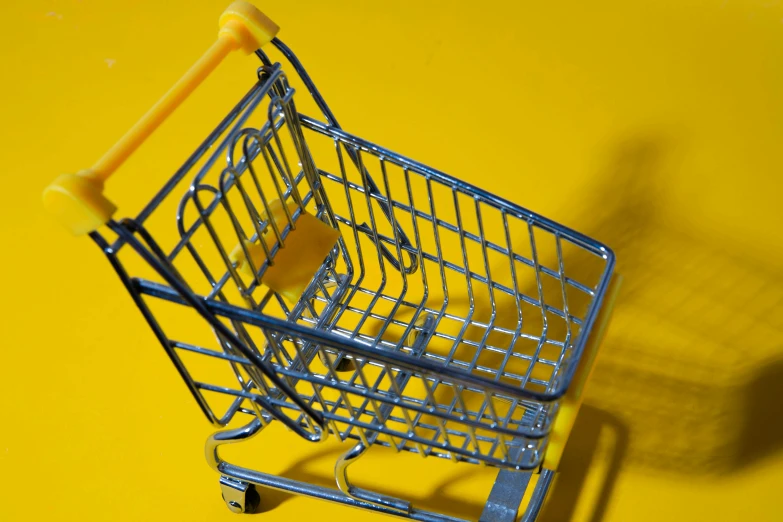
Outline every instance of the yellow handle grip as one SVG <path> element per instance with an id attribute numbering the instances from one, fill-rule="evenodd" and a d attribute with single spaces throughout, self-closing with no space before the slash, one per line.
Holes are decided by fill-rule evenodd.
<path id="1" fill-rule="evenodd" d="M 615 274 L 606 293 L 603 306 L 595 322 L 595 328 L 585 347 L 580 366 L 572 379 L 569 389 L 561 400 L 560 407 L 552 429 L 550 433 L 543 467 L 552 470 L 557 470 L 584 396 L 583 392 L 592 372 L 597 355 L 611 316 L 622 279 L 621 275 Z"/>
<path id="2" fill-rule="evenodd" d="M 253 5 L 243 1 L 235 1 L 220 16 L 218 38 L 204 54 L 146 114 L 112 147 L 90 169 L 74 174 L 65 174 L 60 176 L 43 191 L 44 207 L 77 236 L 95 230 L 109 221 L 117 208 L 103 194 L 104 183 L 125 161 L 217 67 L 231 51 L 242 49 L 249 54 L 271 41 L 279 30 L 278 26 Z"/>

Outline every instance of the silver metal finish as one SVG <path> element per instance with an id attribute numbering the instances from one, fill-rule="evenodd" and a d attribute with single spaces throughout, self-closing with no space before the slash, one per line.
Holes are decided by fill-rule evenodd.
<path id="1" fill-rule="evenodd" d="M 293 85 L 280 66 L 260 51 L 259 81 L 136 218 L 109 223 L 110 242 L 103 233 L 93 233 L 207 418 L 218 427 L 249 420 L 242 428 L 217 432 L 206 442 L 207 461 L 222 477 L 221 486 L 230 508 L 242 511 L 246 501 L 238 496 L 249 483 L 270 487 L 418 520 L 456 520 L 413 508 L 408 502 L 357 488 L 349 483 L 346 469 L 373 445 L 452 460 L 496 466 L 502 470 L 482 521 L 499 521 L 517 508 L 528 476 L 518 471 L 539 468 L 559 402 L 575 372 L 613 270 L 614 256 L 604 245 L 476 187 L 343 131 L 301 64 L 281 41 L 273 41 L 321 112 L 325 122 L 299 112 Z M 308 441 L 318 442 L 330 435 L 354 445 L 334 465 L 338 489 L 323 488 L 232 466 L 219 458 L 218 446 L 248 439 L 276 419 Z M 263 283 L 307 213 L 340 232 L 340 237 L 297 299 L 277 294 Z M 534 520 L 554 474 L 544 469 L 524 517 Z M 177 227 L 164 227 L 174 217 Z"/>
<path id="2" fill-rule="evenodd" d="M 484 522 L 516 522 L 519 508 L 532 476 L 532 472 L 527 472 L 507 470 L 500 470 L 489 496 L 479 521 Z"/>
<path id="3" fill-rule="evenodd" d="M 368 448 L 364 443 L 360 442 L 342 455 L 337 461 L 335 467 L 335 476 L 338 487 L 344 494 L 358 501 L 362 501 L 376 506 L 394 510 L 407 514 L 411 512 L 411 503 L 402 500 L 382 495 L 350 485 L 347 474 L 348 466 L 354 462 L 366 452 Z"/>
<path id="4" fill-rule="evenodd" d="M 553 470 L 543 469 L 541 472 L 529 503 L 525 510 L 521 522 L 533 522 L 538 516 L 543 506 L 547 494 L 557 473 Z"/>
<path id="5" fill-rule="evenodd" d="M 478 522 L 516 522 L 519 508 L 533 474 L 529 472 L 506 470 L 500 470 Z M 539 514 L 556 473 L 557 472 L 543 468 L 539 474 L 531 497 L 520 520 L 522 522 L 533 522 Z"/>
<path id="6" fill-rule="evenodd" d="M 408 513 L 386 508 L 377 505 L 359 501 L 347 496 L 336 490 L 299 481 L 284 478 L 226 464 L 223 468 L 225 473 L 268 488 L 342 504 L 348 506 L 424 522 L 466 522 L 465 520 L 423 510 L 413 509 Z"/>
<path id="7" fill-rule="evenodd" d="M 236 480 L 223 475 L 220 479 L 220 484 L 223 498 L 231 511 L 235 513 L 244 513 L 247 509 L 247 494 L 250 487 L 249 483 Z"/>

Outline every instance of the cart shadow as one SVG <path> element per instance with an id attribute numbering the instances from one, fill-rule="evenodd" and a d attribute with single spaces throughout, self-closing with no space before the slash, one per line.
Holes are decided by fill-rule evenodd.
<path id="1" fill-rule="evenodd" d="M 666 181 L 674 175 L 658 169 L 664 150 L 659 141 L 639 140 L 625 144 L 605 184 L 596 188 L 596 199 L 604 202 L 604 217 L 578 220 L 589 225 L 584 232 L 610 245 L 617 254 L 619 272 L 625 276 L 612 325 L 587 393 L 588 403 L 612 414 L 629 427 L 628 466 L 643 470 L 694 475 L 720 475 L 746 468 L 783 449 L 783 350 L 783 275 L 779 267 L 696 232 L 687 232 L 660 213 L 661 202 L 666 200 Z"/>
<path id="2" fill-rule="evenodd" d="M 665 171 L 664 142 L 658 139 L 636 139 L 621 145 L 611 167 L 591 193 L 591 199 L 602 203 L 599 211 L 575 216 L 579 230 L 609 245 L 617 253 L 618 270 L 624 277 L 614 316 L 586 393 L 585 403 L 569 440 L 559 474 L 540 519 L 544 522 L 586 520 L 600 522 L 610 507 L 614 485 L 622 468 L 656 475 L 722 476 L 744 470 L 783 450 L 783 274 L 772 263 L 750 257 L 704 235 L 687 233 L 660 213 L 667 183 L 675 174 Z M 604 465 L 606 448 L 596 445 L 601 424 L 611 426 L 616 433 L 612 461 L 597 494 L 584 487 L 588 475 Z M 579 280 L 579 267 L 565 259 L 565 266 L 576 270 L 574 277 Z M 581 509 L 586 501 L 593 508 L 586 513 Z"/>
<path id="3" fill-rule="evenodd" d="M 689 474 L 733 473 L 753 465 L 783 449 L 783 368 L 783 360 L 765 365 L 739 389 L 728 387 L 723 393 L 737 393 L 744 410 L 733 438 L 716 443 L 709 443 L 708 449 L 701 449 L 705 437 L 698 431 L 691 437 L 687 432 L 696 426 L 705 425 L 704 434 L 720 429 L 727 404 L 711 402 L 716 390 L 710 386 L 707 393 L 697 393 L 698 385 L 655 381 L 647 391 L 644 384 L 634 385 L 642 375 L 623 375 L 620 379 L 632 394 L 630 402 L 663 386 L 670 386 L 682 394 L 693 394 L 698 402 L 707 402 L 691 419 L 678 426 L 674 411 L 664 417 L 656 416 L 661 404 L 651 396 L 634 407 L 632 415 L 620 407 L 616 413 L 600 409 L 593 405 L 596 393 L 588 392 L 588 403 L 581 408 L 564 454 L 558 475 L 539 518 L 539 522 L 558 522 L 576 520 L 600 522 L 607 513 L 621 471 L 626 468 L 638 471 Z M 606 375 L 611 371 L 599 362 L 590 385 L 590 391 L 604 390 Z M 667 447 L 673 443 L 677 446 L 680 435 L 685 437 L 684 445 L 677 451 Z M 593 482 L 597 474 L 600 487 L 584 485 Z M 666 423 L 655 427 L 651 425 L 657 422 Z M 645 423 L 640 417 L 653 419 Z M 625 393 L 614 387 L 614 393 Z M 690 411 L 686 409 L 680 412 L 688 415 Z"/>

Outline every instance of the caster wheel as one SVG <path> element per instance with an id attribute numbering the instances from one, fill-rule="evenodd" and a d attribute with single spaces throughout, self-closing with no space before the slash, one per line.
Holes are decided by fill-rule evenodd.
<path id="1" fill-rule="evenodd" d="M 222 495 L 228 509 L 234 513 L 241 514 L 241 513 L 250 514 L 259 512 L 261 497 L 255 485 L 249 484 L 244 492 L 234 491 L 230 492 L 228 499 L 225 491 Z"/>

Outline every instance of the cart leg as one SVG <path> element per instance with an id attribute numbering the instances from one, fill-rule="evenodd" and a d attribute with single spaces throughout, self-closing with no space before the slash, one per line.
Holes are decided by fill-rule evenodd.
<path id="1" fill-rule="evenodd" d="M 537 482 L 530 501 L 520 522 L 532 522 L 536 520 L 545 500 L 557 472 L 547 469 L 542 469 Z"/>
<path id="2" fill-rule="evenodd" d="M 251 439 L 265 427 L 259 418 L 256 418 L 246 426 L 236 429 L 219 431 L 210 436 L 205 446 L 205 455 L 208 463 L 216 472 L 221 473 L 220 482 L 222 496 L 228 507 L 233 513 L 253 513 L 257 510 L 260 503 L 260 496 L 255 486 L 251 483 L 233 478 L 222 472 L 219 465 L 223 462 L 220 458 L 218 448 L 222 445 Z"/>
<path id="3" fill-rule="evenodd" d="M 337 461 L 335 467 L 335 476 L 338 487 L 345 495 L 356 500 L 391 509 L 405 513 L 410 513 L 411 509 L 411 503 L 392 497 L 390 497 L 356 487 L 351 485 L 348 479 L 347 472 L 348 467 L 362 456 L 366 452 L 367 448 L 361 441 L 340 457 Z"/>
<path id="4" fill-rule="evenodd" d="M 532 476 L 532 472 L 525 472 L 506 470 L 501 470 L 498 475 L 481 516 L 478 522 L 516 522 L 519 508 Z M 546 469 L 542 469 L 530 500 L 520 521 L 521 522 L 532 522 L 536 520 L 554 478 L 556 472 Z"/>

